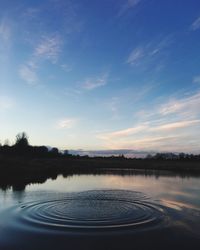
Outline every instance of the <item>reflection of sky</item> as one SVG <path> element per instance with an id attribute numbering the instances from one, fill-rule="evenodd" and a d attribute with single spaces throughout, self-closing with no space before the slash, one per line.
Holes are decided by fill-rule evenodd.
<path id="1" fill-rule="evenodd" d="M 16 217 L 20 207 L 26 206 L 27 203 L 36 205 L 38 200 L 40 205 L 46 200 L 52 200 L 56 201 L 65 197 L 65 193 L 76 192 L 99 189 L 119 189 L 137 191 L 144 193 L 149 199 L 145 202 L 149 202 L 163 213 L 164 218 L 166 218 L 166 225 L 173 233 L 173 230 L 180 230 L 182 236 L 184 231 L 186 234 L 197 238 L 197 242 L 200 238 L 200 228 L 199 224 L 200 218 L 200 178 L 187 178 L 163 176 L 156 177 L 158 176 L 130 175 L 126 175 L 124 176 L 103 174 L 105 175 L 75 175 L 65 178 L 60 176 L 55 180 L 48 179 L 44 184 L 29 184 L 24 191 L 16 191 L 11 189 L 6 191 L 0 191 L 0 215 L 10 219 L 11 224 L 13 223 L 12 216 L 10 218 L 10 213 L 16 213 Z M 7 225 L 7 220 L 6 223 L 1 224 L 0 227 Z M 138 202 L 143 203 L 143 198 Z"/>
<path id="2" fill-rule="evenodd" d="M 49 193 L 56 192 L 54 193 L 67 192 L 73 192 L 98 189 L 122 189 L 142 192 L 146 194 L 154 199 L 162 200 L 164 204 L 169 206 L 190 207 L 200 207 L 200 179 L 198 178 L 165 177 L 160 176 L 158 179 L 154 176 L 130 175 L 123 176 L 117 175 L 74 175 L 66 178 L 60 176 L 55 180 L 48 179 L 45 183 L 41 184 L 31 184 L 27 186 L 24 192 L 8 190 L 6 191 L 0 191 L 0 201 L 4 207 L 14 203 L 14 204 L 22 202 L 27 199 L 31 200 L 32 199 L 42 199 Z"/>
<path id="3" fill-rule="evenodd" d="M 65 197 L 73 197 L 71 192 L 101 189 L 120 189 L 144 192 L 150 199 L 145 200 L 144 196 L 139 200 L 126 200 L 126 193 L 124 196 L 125 203 L 121 203 L 123 206 L 116 210 L 115 214 L 122 211 L 122 219 L 119 220 L 123 222 L 123 214 L 129 218 L 129 213 L 140 217 L 140 209 L 142 213 L 141 219 L 143 227 L 134 227 L 132 231 L 128 228 L 130 234 L 132 243 L 134 244 L 134 236 L 138 237 L 143 240 L 145 233 L 149 235 L 146 249 L 158 240 L 161 241 L 161 246 L 157 249 L 162 249 L 163 242 L 170 242 L 170 246 L 176 243 L 184 245 L 183 241 L 193 249 L 191 239 L 199 244 L 200 234 L 200 178 L 186 178 L 163 176 L 158 177 L 154 176 L 132 175 L 121 176 L 104 174 L 105 175 L 76 175 L 65 178 L 60 176 L 55 180 L 48 179 L 44 184 L 29 184 L 24 191 L 16 191 L 11 189 L 6 191 L 0 191 L 0 213 L 1 219 L 0 223 L 1 233 L 0 242 L 6 240 L 10 241 L 13 235 L 16 241 L 20 240 L 20 242 L 32 235 L 32 231 L 41 233 L 42 237 L 38 237 L 41 234 L 36 234 L 39 239 L 44 237 L 49 240 L 48 235 L 53 239 L 54 233 L 58 234 L 60 240 L 62 235 L 67 238 L 68 231 L 66 227 L 62 228 L 67 232 L 59 230 L 59 235 L 56 229 L 56 223 L 52 231 L 51 217 L 56 218 L 56 222 L 59 227 L 59 221 L 71 219 L 72 226 L 77 217 L 70 217 L 70 209 L 80 216 L 80 222 L 83 214 L 87 212 L 87 218 L 91 219 L 89 211 L 93 211 L 99 221 L 99 203 L 94 207 L 94 201 L 84 203 L 83 198 L 81 203 L 76 203 L 72 198 L 72 203 Z M 116 204 L 120 204 L 115 202 L 108 206 L 109 216 L 113 215 L 113 209 L 116 209 Z M 125 235 L 127 231 L 119 228 L 116 229 L 119 234 Z M 143 222 L 143 216 L 146 221 L 145 213 L 147 213 L 147 220 L 150 224 Z M 135 233 L 137 229 L 142 228 L 142 234 Z M 122 193 L 119 192 L 119 201 L 123 201 Z M 130 202 L 133 206 L 127 209 L 128 205 L 126 202 Z M 44 221 L 45 231 L 43 231 L 42 225 Z M 84 231 L 83 238 L 88 234 Z M 73 229 L 70 233 L 70 238 L 73 234 Z M 69 192 L 71 196 L 65 196 Z M 102 241 L 105 238 L 101 234 Z M 99 196 L 89 196 L 94 198 Z M 108 203 L 103 203 L 106 207 Z M 113 230 L 112 234 L 116 237 Z M 107 197 L 101 195 L 98 197 Z M 75 240 L 79 237 L 73 237 Z M 127 242 L 122 240 L 123 244 Z M 153 229 L 151 232 L 151 224 Z M 135 235 L 131 235 L 133 231 Z M 151 213 L 149 218 L 148 213 Z M 126 247 L 126 244 L 122 247 Z M 118 200 L 114 194 L 114 196 Z"/>
<path id="4" fill-rule="evenodd" d="M 196 205 L 200 207 L 200 179 L 196 178 L 185 178 L 185 179 L 178 177 L 161 177 L 157 178 L 154 176 L 145 176 L 135 175 L 131 176 L 109 175 L 95 175 L 97 176 L 89 175 L 75 175 L 68 178 L 64 178 L 60 175 L 55 181 L 47 180 L 46 183 L 39 185 L 31 185 L 27 187 L 26 191 L 42 190 L 55 191 L 68 192 L 88 190 L 97 189 L 121 189 L 137 191 L 143 192 L 152 197 L 156 199 L 166 199 L 179 202 L 186 203 L 191 203 Z"/>

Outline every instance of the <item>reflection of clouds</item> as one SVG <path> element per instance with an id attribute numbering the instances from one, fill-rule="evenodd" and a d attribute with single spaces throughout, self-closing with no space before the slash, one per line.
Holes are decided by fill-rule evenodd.
<path id="1" fill-rule="evenodd" d="M 161 176 L 157 179 L 156 175 L 149 176 L 151 175 L 111 175 L 113 174 L 95 175 L 86 174 L 82 175 L 76 175 L 70 176 L 66 178 L 60 176 L 55 180 L 47 180 L 45 183 L 37 185 L 37 184 L 27 186 L 25 192 L 45 190 L 43 191 L 70 192 L 78 192 L 90 190 L 109 189 L 120 189 L 141 192 L 154 199 L 162 203 L 163 201 L 163 205 L 176 209 L 190 208 L 197 209 L 200 205 L 199 193 L 200 191 L 200 185 L 199 178 L 188 178 Z"/>
<path id="2" fill-rule="evenodd" d="M 78 192 L 90 190 L 99 190 L 106 189 L 113 190 L 117 189 L 135 191 L 144 193 L 147 197 L 151 197 L 153 202 L 156 204 L 169 214 L 172 224 L 176 226 L 184 228 L 191 232 L 195 231 L 194 226 L 199 230 L 200 206 L 200 201 L 199 197 L 200 189 L 200 185 L 199 178 L 185 178 L 169 176 L 164 176 L 148 175 L 130 174 L 130 172 L 123 171 L 124 175 L 116 174 L 111 174 L 93 175 L 89 174 L 79 175 L 72 175 L 67 177 L 59 176 L 56 180 L 48 179 L 45 183 L 39 184 L 33 184 L 26 186 L 25 192 L 13 191 L 9 190 L 5 192 L 0 192 L 0 204 L 2 204 L 0 210 L 18 204 L 19 202 L 32 201 L 40 199 L 47 198 L 49 194 L 56 194 L 56 195 L 74 192 Z"/>
<path id="3" fill-rule="evenodd" d="M 163 199 L 161 202 L 161 204 L 162 204 L 167 207 L 175 209 L 180 211 L 184 208 L 192 209 L 196 209 L 199 210 L 199 208 L 198 207 L 191 204 L 185 203 L 182 202 Z"/>
<path id="4" fill-rule="evenodd" d="M 156 175 L 149 176 L 139 175 L 111 175 L 106 174 L 102 175 L 88 175 L 75 175 L 65 178 L 61 176 L 58 177 L 57 180 L 49 180 L 43 184 L 37 185 L 33 185 L 27 186 L 27 191 L 38 190 L 49 190 L 65 192 L 73 192 L 90 190 L 95 189 L 123 189 L 143 192 L 151 196 L 159 199 L 174 200 L 178 199 L 179 202 L 184 202 L 184 200 L 190 200 L 190 202 L 194 202 L 197 199 L 200 188 L 199 178 L 194 178 L 184 179 L 180 177 L 168 177 L 160 176 L 157 179 Z M 193 187 L 193 189 L 190 188 Z"/>
<path id="5" fill-rule="evenodd" d="M 147 180 L 143 180 L 143 178 L 134 178 L 139 176 L 111 176 L 113 175 L 109 176 L 109 175 L 105 177 L 103 181 L 104 185 L 109 188 L 111 186 L 112 186 L 117 189 L 118 188 L 134 190 L 135 189 L 142 189 L 147 184 L 143 183 Z"/>

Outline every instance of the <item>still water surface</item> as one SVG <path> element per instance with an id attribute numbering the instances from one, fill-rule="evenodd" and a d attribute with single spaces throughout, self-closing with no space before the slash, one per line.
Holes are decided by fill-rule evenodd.
<path id="1" fill-rule="evenodd" d="M 181 177 L 170 175 L 159 176 L 155 175 L 132 174 L 124 172 L 123 175 L 119 174 L 102 174 L 94 175 L 90 174 L 74 175 L 67 177 L 59 176 L 54 180 L 50 179 L 42 184 L 31 184 L 26 186 L 25 190 L 17 191 L 11 188 L 6 190 L 0 190 L 0 249 L 114 249 L 173 249 L 177 248 L 184 249 L 200 249 L 200 178 L 196 177 Z"/>

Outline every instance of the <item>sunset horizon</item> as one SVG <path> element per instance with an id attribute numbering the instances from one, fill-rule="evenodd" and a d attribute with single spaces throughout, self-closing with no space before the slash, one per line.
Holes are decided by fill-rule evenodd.
<path id="1" fill-rule="evenodd" d="M 0 7 L 0 50 L 1 54 L 0 65 L 0 143 L 4 144 L 6 140 L 13 144 L 16 134 L 23 131 L 27 132 L 31 144 L 52 146 L 60 149 L 79 150 L 131 150 L 140 151 L 200 153 L 200 147 L 200 72 L 199 67 L 200 55 L 199 51 L 200 25 L 199 3 L 195 1 L 176 3 L 169 1 L 164 2 L 140 0 L 98 1 L 63 1 L 59 0 L 29 1 L 1 1 Z"/>

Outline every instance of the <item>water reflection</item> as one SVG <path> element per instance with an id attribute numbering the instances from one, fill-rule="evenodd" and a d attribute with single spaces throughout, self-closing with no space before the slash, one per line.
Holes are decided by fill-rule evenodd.
<path id="1" fill-rule="evenodd" d="M 76 176 L 119 176 L 123 177 L 131 176 L 129 177 L 135 176 L 152 177 L 156 179 L 158 179 L 161 177 L 177 177 L 181 179 L 200 178 L 200 175 L 196 174 L 181 172 L 177 172 L 153 170 L 141 170 L 121 169 L 96 169 L 92 170 L 86 170 L 82 171 L 78 170 L 71 172 L 69 171 L 61 176 L 65 177 L 63 178 L 68 178 Z M 16 178 L 16 180 L 13 176 L 7 177 L 3 176 L 2 179 L 0 175 L 0 189 L 5 190 L 10 189 L 17 190 L 15 191 L 25 190 L 27 185 L 34 184 L 42 184 L 48 181 L 49 180 L 56 180 L 60 175 L 53 174 L 53 175 L 40 176 L 36 176 L 32 178 Z"/>
<path id="2" fill-rule="evenodd" d="M 1 218 L 0 225 L 0 249 L 67 249 L 93 249 L 134 249 L 160 249 L 178 248 L 187 249 L 198 249 L 200 242 L 200 178 L 177 176 L 167 172 L 163 174 L 143 173 L 123 171 L 123 173 L 110 171 L 105 173 L 85 174 L 78 174 L 65 176 L 58 176 L 55 180 L 49 179 L 39 184 L 28 184 L 21 190 L 15 186 L 0 191 L 0 214 Z M 31 239 L 32 245 L 28 239 Z"/>
<path id="3" fill-rule="evenodd" d="M 87 232 L 96 233 L 100 230 L 101 233 L 106 231 L 127 228 L 134 230 L 144 229 L 146 230 L 156 226 L 156 225 L 160 227 L 166 216 L 166 212 L 164 212 L 164 207 L 153 202 L 150 198 L 145 196 L 143 193 L 123 190 L 94 190 L 90 191 L 87 191 L 75 193 L 70 193 L 63 195 L 57 195 L 53 194 L 48 196 L 48 199 L 37 201 L 25 202 L 19 207 L 14 208 L 11 214 L 13 214 L 12 219 L 12 225 L 15 219 L 15 224 L 20 224 L 20 226 L 30 230 L 34 230 L 38 228 L 49 231 L 53 229 L 56 230 L 61 230 L 65 232 L 75 230 L 74 232 L 83 233 L 87 228 Z M 18 213 L 15 212 L 17 208 Z"/>

